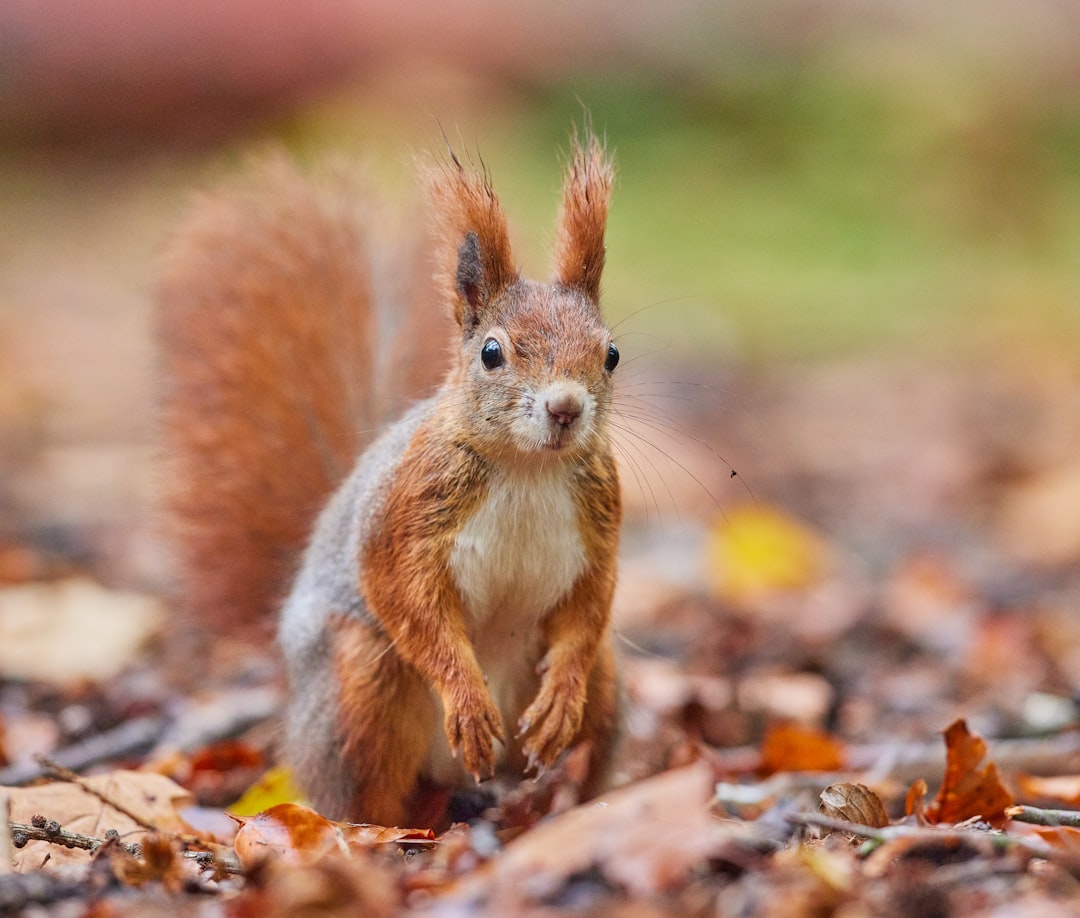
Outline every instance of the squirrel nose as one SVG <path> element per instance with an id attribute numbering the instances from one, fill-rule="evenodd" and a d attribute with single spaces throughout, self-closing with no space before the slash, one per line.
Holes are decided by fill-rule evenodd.
<path id="1" fill-rule="evenodd" d="M 567 392 L 551 396 L 545 402 L 546 410 L 554 422 L 563 427 L 569 427 L 583 412 L 583 403 L 580 397 L 573 393 Z"/>

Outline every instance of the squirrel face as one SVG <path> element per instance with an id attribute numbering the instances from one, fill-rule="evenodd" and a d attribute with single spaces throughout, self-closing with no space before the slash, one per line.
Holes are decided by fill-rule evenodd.
<path id="1" fill-rule="evenodd" d="M 495 455 L 512 449 L 516 454 L 543 462 L 578 456 L 592 449 L 605 434 L 612 393 L 612 375 L 619 356 L 595 304 L 577 289 L 520 280 L 509 285 L 492 304 L 492 324 L 479 326 L 464 340 L 460 365 L 464 420 L 481 451 Z"/>

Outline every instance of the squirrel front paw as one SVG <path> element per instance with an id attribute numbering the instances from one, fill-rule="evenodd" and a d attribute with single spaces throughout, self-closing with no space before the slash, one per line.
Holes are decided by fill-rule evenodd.
<path id="1" fill-rule="evenodd" d="M 486 689 L 467 694 L 464 698 L 447 703 L 444 727 L 450 748 L 455 756 L 460 758 L 467 772 L 478 782 L 485 778 L 493 776 L 495 771 L 495 740 L 504 741 L 504 737 L 500 714 Z"/>
<path id="2" fill-rule="evenodd" d="M 538 695 L 519 720 L 519 737 L 525 737 L 522 750 L 527 759 L 526 772 L 549 767 L 563 750 L 572 742 L 582 724 L 585 702 L 585 691 L 575 687 L 575 680 L 560 680 L 552 678 L 550 673 L 545 676 Z"/>

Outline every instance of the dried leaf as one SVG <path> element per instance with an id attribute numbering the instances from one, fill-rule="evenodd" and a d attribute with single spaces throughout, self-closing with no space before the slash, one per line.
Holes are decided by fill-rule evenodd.
<path id="1" fill-rule="evenodd" d="M 234 842 L 235 852 L 246 867 L 276 856 L 295 863 L 311 864 L 327 856 L 399 841 L 433 842 L 435 837 L 432 830 L 387 827 L 331 821 L 309 807 L 283 802 L 253 817 L 238 819 L 241 825 Z"/>
<path id="2" fill-rule="evenodd" d="M 1067 852 L 1074 853 L 1080 850 L 1080 828 L 1066 826 L 1054 827 L 1047 827 L 1039 826 L 1032 829 L 1033 833 L 1052 846 L 1062 849 Z"/>
<path id="3" fill-rule="evenodd" d="M 250 818 L 243 818 L 234 842 L 235 851 L 242 864 L 248 868 L 269 858 L 276 857 L 295 863 L 310 864 L 330 854 L 347 852 L 347 846 L 338 826 L 309 807 L 284 802 Z"/>
<path id="4" fill-rule="evenodd" d="M 1080 806 L 1080 775 L 1035 776 L 1029 775 L 1020 775 L 1017 779 L 1019 790 L 1022 797 L 1028 799 L 1053 800 L 1073 806 Z"/>
<path id="5" fill-rule="evenodd" d="M 933 823 L 957 823 L 977 816 L 994 826 L 1001 827 L 1006 821 L 1005 809 L 1013 803 L 1012 795 L 1001 783 L 993 761 L 979 768 L 987 752 L 987 746 L 982 738 L 969 732 L 965 721 L 961 719 L 952 724 L 945 732 L 947 761 L 944 780 L 936 798 L 926 811 L 926 819 Z"/>
<path id="6" fill-rule="evenodd" d="M 928 789 L 927 782 L 921 778 L 915 781 L 908 790 L 905 800 L 905 813 L 909 816 L 915 816 L 920 823 L 925 823 L 925 811 Z"/>
<path id="7" fill-rule="evenodd" d="M 409 841 L 416 842 L 432 842 L 435 838 L 434 830 L 428 829 L 414 829 L 391 827 L 385 827 L 368 824 L 340 824 L 342 835 L 350 847 L 372 847 L 393 842 Z"/>
<path id="8" fill-rule="evenodd" d="M 827 787 L 821 792 L 819 810 L 827 816 L 857 824 L 875 827 L 883 827 L 889 824 L 888 816 L 878 795 L 864 785 L 855 783 L 836 783 Z"/>
<path id="9" fill-rule="evenodd" d="M 304 794 L 295 783 L 291 772 L 287 767 L 279 766 L 267 771 L 259 781 L 249 787 L 237 801 L 228 808 L 230 813 L 237 816 L 254 816 L 280 804 L 291 803 L 299 803 L 304 800 Z"/>
<path id="10" fill-rule="evenodd" d="M 817 533 L 779 509 L 756 503 L 731 509 L 713 525 L 706 547 L 714 595 L 725 601 L 742 604 L 764 594 L 803 589 L 817 582 L 823 574 L 827 552 L 825 542 Z"/>
<path id="11" fill-rule="evenodd" d="M 490 870 L 470 876 L 447 897 L 450 915 L 456 902 L 462 909 L 482 898 L 488 901 L 488 914 L 522 914 L 530 904 L 556 897 L 571 878 L 595 869 L 610 883 L 627 889 L 632 895 L 653 897 L 674 887 L 696 866 L 723 850 L 729 838 L 724 826 L 709 815 L 706 807 L 714 788 L 712 770 L 700 763 L 643 780 L 546 820 L 510 842 L 499 857 L 490 862 Z"/>
<path id="12" fill-rule="evenodd" d="M 230 903 L 227 913 L 233 918 L 295 918 L 300 915 L 315 918 L 390 918 L 401 913 L 399 897 L 392 875 L 384 866 L 362 858 L 346 858 L 329 857 L 312 864 L 296 864 L 272 859 L 252 876 L 237 898 Z"/>
<path id="13" fill-rule="evenodd" d="M 769 727 L 763 740 L 761 752 L 762 760 L 761 768 L 765 775 L 783 771 L 837 771 L 843 767 L 844 749 L 840 741 L 826 732 L 789 722 L 774 724 Z"/>
<path id="14" fill-rule="evenodd" d="M 22 788 L 0 788 L 0 794 L 10 797 L 12 822 L 28 824 L 36 813 L 56 822 L 69 831 L 101 839 L 108 829 L 116 829 L 127 843 L 140 842 L 145 835 L 144 825 L 110 806 L 77 784 L 61 782 Z M 157 829 L 168 832 L 184 832 L 187 828 L 178 814 L 178 809 L 194 803 L 191 794 L 167 778 L 158 774 L 127 771 L 116 772 L 85 778 L 86 783 L 139 818 L 141 823 L 154 825 Z M 17 870 L 30 870 L 39 866 L 45 854 L 50 854 L 50 864 L 86 863 L 89 856 L 85 851 L 67 849 L 41 841 L 31 841 L 26 847 L 15 852 L 14 862 Z"/>

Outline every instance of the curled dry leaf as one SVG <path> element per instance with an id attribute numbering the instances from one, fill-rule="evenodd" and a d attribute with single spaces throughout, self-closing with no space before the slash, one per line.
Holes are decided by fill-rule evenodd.
<path id="1" fill-rule="evenodd" d="M 838 771 L 843 767 L 844 749 L 840 741 L 827 732 L 793 723 L 777 723 L 769 727 L 762 742 L 761 753 L 762 760 L 761 769 L 766 775 L 784 771 Z"/>
<path id="2" fill-rule="evenodd" d="M 932 823 L 957 823 L 977 816 L 999 829 L 1007 819 L 1005 811 L 1013 802 L 1012 795 L 1001 782 L 993 761 L 980 766 L 987 753 L 987 746 L 982 738 L 969 732 L 965 721 L 961 718 L 945 730 L 946 748 L 946 767 L 944 779 L 936 798 L 926 810 L 926 819 Z"/>
<path id="3" fill-rule="evenodd" d="M 250 818 L 235 817 L 241 824 L 233 844 L 242 864 L 247 868 L 270 858 L 280 858 L 293 863 L 312 864 L 331 854 L 347 854 L 352 850 L 393 842 L 406 841 L 426 843 L 434 841 L 434 833 L 429 829 L 407 829 L 334 822 L 306 806 L 284 802 Z"/>
<path id="4" fill-rule="evenodd" d="M 926 823 L 925 811 L 928 788 L 927 782 L 920 777 L 910 786 L 905 799 L 905 813 L 909 816 L 915 816 L 919 823 Z"/>
<path id="5" fill-rule="evenodd" d="M 836 783 L 825 788 L 820 795 L 821 802 L 819 809 L 824 815 L 856 824 L 880 828 L 888 825 L 889 820 L 881 800 L 876 793 L 864 785 L 856 783 Z"/>
<path id="6" fill-rule="evenodd" d="M 1016 778 L 1020 793 L 1026 799 L 1053 800 L 1073 806 L 1080 806 L 1080 775 L 1033 776 L 1029 775 L 1022 775 Z"/>
<path id="7" fill-rule="evenodd" d="M 347 849 L 341 833 L 335 824 L 310 808 L 294 804 L 285 803 L 277 805 L 253 817 L 239 819 L 241 826 L 234 841 L 235 851 L 242 864 L 248 869 L 269 858 L 278 858 L 297 863 L 310 864 L 332 853 L 344 853 Z"/>

